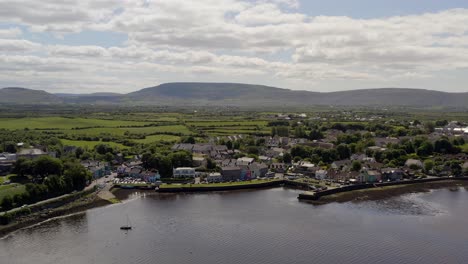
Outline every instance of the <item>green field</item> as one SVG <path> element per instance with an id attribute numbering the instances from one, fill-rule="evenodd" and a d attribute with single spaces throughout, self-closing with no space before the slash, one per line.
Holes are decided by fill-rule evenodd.
<path id="1" fill-rule="evenodd" d="M 121 149 L 124 149 L 129 148 L 121 144 L 113 142 L 92 141 L 85 141 L 71 140 L 61 139 L 62 144 L 65 146 L 73 146 L 91 149 L 93 149 L 96 145 L 101 144 L 106 144 L 111 146 L 112 147 L 117 147 Z"/>
<path id="2" fill-rule="evenodd" d="M 228 121 L 215 121 L 211 120 L 209 121 L 187 121 L 186 124 L 191 126 L 198 127 L 214 127 L 233 126 L 231 127 L 248 126 L 252 127 L 254 126 L 258 126 L 263 127 L 261 126 L 265 126 L 269 123 L 266 121 L 259 121 L 255 120 L 255 121 L 248 120 Z"/>
<path id="3" fill-rule="evenodd" d="M 144 143 L 144 144 L 156 142 L 163 142 L 161 141 L 168 142 L 176 142 L 180 140 L 180 138 L 179 136 L 167 135 L 153 135 L 149 136 L 145 136 L 147 137 L 144 139 L 142 139 L 132 140 L 139 143 Z"/>
<path id="4" fill-rule="evenodd" d="M 97 136 L 106 134 L 110 135 L 119 136 L 124 136 L 126 132 L 133 134 L 141 134 L 166 133 L 179 133 L 183 135 L 187 135 L 191 134 L 190 130 L 186 127 L 182 125 L 170 125 L 168 126 L 141 127 L 109 128 L 110 127 L 102 128 L 76 129 L 64 130 L 55 131 L 65 134 L 72 135 L 78 135 Z"/>
<path id="5" fill-rule="evenodd" d="M 28 128 L 31 129 L 67 129 L 87 127 L 108 127 L 131 126 L 141 126 L 151 124 L 151 122 L 130 121 L 118 120 L 91 119 L 83 118 L 76 118 L 54 117 L 41 117 L 37 118 L 0 118 L 0 128 L 3 128 L 11 130 Z"/>
<path id="6" fill-rule="evenodd" d="M 14 184 L 5 185 L 1 185 L 0 188 L 0 202 L 5 196 L 9 195 L 12 197 L 16 194 L 24 193 L 25 191 L 25 186 L 20 184 L 12 183 Z"/>

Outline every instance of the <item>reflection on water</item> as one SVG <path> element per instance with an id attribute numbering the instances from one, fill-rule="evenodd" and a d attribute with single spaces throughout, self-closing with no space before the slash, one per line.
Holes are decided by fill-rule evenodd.
<path id="1" fill-rule="evenodd" d="M 456 193 L 446 189 L 436 190 L 426 193 L 409 194 L 384 200 L 328 204 L 319 206 L 297 202 L 298 191 L 279 188 L 258 191 L 199 194 L 173 194 L 161 195 L 150 193 L 131 194 L 125 203 L 91 210 L 85 213 L 53 220 L 18 232 L 0 241 L 0 263 L 204 263 L 433 263 L 465 263 L 468 258 L 466 222 L 468 215 L 468 191 L 461 187 Z M 127 233 L 118 229 L 126 220 L 128 214 L 134 228 Z"/>
<path id="2" fill-rule="evenodd" d="M 413 193 L 386 199 L 371 201 L 363 202 L 359 202 L 355 203 L 356 208 L 361 208 L 359 209 L 374 211 L 379 214 L 404 215 L 417 215 L 434 216 L 446 213 L 440 205 L 435 202 L 431 202 L 425 199 L 424 196 L 419 193 Z"/>

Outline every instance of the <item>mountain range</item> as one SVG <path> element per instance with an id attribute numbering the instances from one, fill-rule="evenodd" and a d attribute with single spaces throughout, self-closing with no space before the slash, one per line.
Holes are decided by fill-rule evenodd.
<path id="1" fill-rule="evenodd" d="M 183 106 L 246 106 L 250 107 L 273 106 L 287 107 L 321 105 L 348 106 L 398 106 L 421 107 L 468 107 L 468 92 L 462 93 L 450 93 L 423 89 L 389 88 L 366 89 L 334 92 L 316 92 L 292 90 L 259 85 L 232 83 L 166 83 L 154 87 L 146 88 L 126 94 L 110 93 L 76 94 L 53 94 L 45 91 L 14 87 L 0 89 L 0 104 L 111 104 L 134 105 Z"/>

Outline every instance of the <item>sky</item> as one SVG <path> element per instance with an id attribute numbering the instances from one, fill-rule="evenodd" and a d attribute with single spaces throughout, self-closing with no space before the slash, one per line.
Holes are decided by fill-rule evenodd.
<path id="1" fill-rule="evenodd" d="M 120 92 L 125 93 L 168 82 L 235 82 L 267 85 L 284 88 L 325 92 L 334 91 L 386 87 L 419 88 L 453 92 L 468 92 L 468 0 L 275 0 L 95 0 L 45 0 L 37 1 L 15 0 L 0 0 L 0 87 L 22 87 L 64 93 Z"/>

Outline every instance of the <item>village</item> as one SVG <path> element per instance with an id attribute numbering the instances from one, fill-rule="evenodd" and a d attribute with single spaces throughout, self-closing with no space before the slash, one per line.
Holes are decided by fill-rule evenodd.
<path id="1" fill-rule="evenodd" d="M 91 175 L 88 184 L 98 179 L 109 178 L 104 183 L 127 189 L 138 188 L 152 189 L 188 184 L 195 186 L 207 186 L 218 183 L 254 183 L 259 180 L 287 180 L 307 184 L 309 190 L 319 190 L 357 184 L 390 182 L 437 177 L 456 177 L 468 174 L 468 154 L 459 147 L 468 143 L 468 129 L 459 122 L 442 122 L 443 126 L 439 127 L 434 126 L 428 131 L 425 124 L 410 122 L 405 132 L 400 128 L 390 135 L 384 129 L 366 129 L 363 125 L 336 123 L 325 129 L 309 124 L 310 130 L 306 131 L 303 127 L 307 116 L 275 115 L 275 121 L 270 122 L 272 129 L 271 135 L 256 136 L 239 134 L 235 135 L 210 137 L 204 142 L 198 143 L 192 138 L 174 144 L 162 155 L 156 152 L 135 153 L 129 156 L 106 146 L 97 146 L 94 151 L 103 155 L 93 155 L 101 159 L 91 159 L 82 154 L 80 163 Z M 44 156 L 55 158 L 58 153 L 48 150 L 47 146 L 34 146 L 25 148 L 19 141 L 17 153 L 0 153 L 0 171 L 4 175 L 18 171 L 16 161 L 25 159 L 34 160 Z M 62 156 L 75 156 L 83 150 L 75 146 L 63 146 Z M 420 132 L 416 135 L 409 135 L 411 130 Z M 9 184 L 9 180 L 2 183 Z"/>

